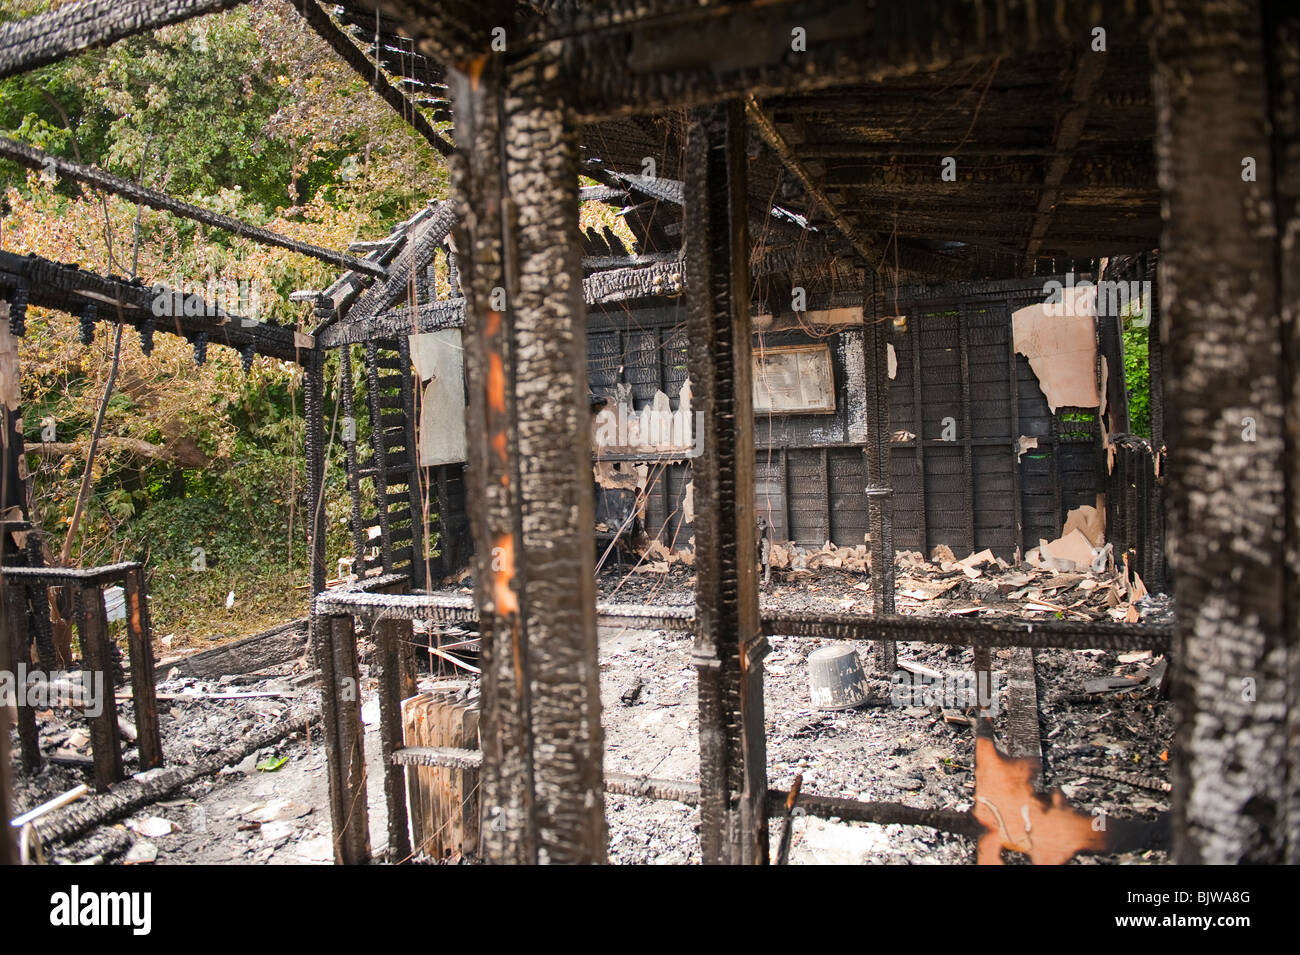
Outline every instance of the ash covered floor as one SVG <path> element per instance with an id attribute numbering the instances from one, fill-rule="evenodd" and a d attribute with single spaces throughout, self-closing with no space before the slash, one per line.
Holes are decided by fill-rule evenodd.
<path id="1" fill-rule="evenodd" d="M 966 811 L 972 799 L 974 730 L 954 707 L 892 697 L 889 682 L 872 673 L 872 646 L 857 645 L 872 680 L 872 702 L 852 710 L 820 711 L 809 704 L 807 656 L 830 641 L 775 637 L 765 667 L 768 773 L 771 786 L 787 790 L 800 773 L 805 793 Z M 53 862 L 328 863 L 331 853 L 324 750 L 300 731 L 128 816 L 54 849 Z M 1062 790 L 1079 810 L 1121 818 L 1167 811 L 1168 750 L 1172 731 L 1170 707 L 1158 694 L 1164 660 L 1141 653 L 1039 650 L 1036 665 L 1045 784 Z M 661 631 L 602 628 L 599 638 L 607 771 L 692 781 L 698 773 L 696 686 L 689 636 Z M 1072 614 L 1091 619 L 1168 613 L 1159 600 L 1113 601 L 1114 577 L 1038 570 L 1018 574 L 990 565 L 977 577 L 900 555 L 899 608 L 903 614 L 1038 617 Z M 179 679 L 159 683 L 160 711 L 168 765 L 182 765 L 230 747 L 256 730 L 308 713 L 318 701 L 305 658 L 253 674 L 206 681 Z M 974 859 L 970 840 L 921 827 L 879 826 L 802 817 L 795 820 L 790 861 L 795 864 L 867 863 L 962 864 Z M 699 862 L 698 811 L 690 805 L 607 793 L 610 862 L 679 864 Z M 777 571 L 761 597 L 766 610 L 870 612 L 864 575 L 824 568 L 809 572 Z M 600 579 L 601 599 L 632 603 L 691 604 L 690 569 L 676 564 L 665 573 L 631 573 L 612 567 Z M 386 844 L 375 691 L 365 678 L 372 846 Z M 49 765 L 37 776 L 17 775 L 16 802 L 23 811 L 84 781 L 83 768 Z M 899 643 L 898 660 L 950 676 L 972 670 L 972 652 L 965 648 Z M 83 743 L 85 723 L 70 710 L 54 710 L 42 718 L 43 749 L 67 755 Z M 1164 862 L 1161 851 L 1077 858 L 1079 862 Z M 1003 704 L 1012 651 L 994 651 L 993 664 Z M 1006 706 L 1000 705 L 994 723 L 1005 726 Z M 772 820 L 774 845 L 784 823 Z"/>

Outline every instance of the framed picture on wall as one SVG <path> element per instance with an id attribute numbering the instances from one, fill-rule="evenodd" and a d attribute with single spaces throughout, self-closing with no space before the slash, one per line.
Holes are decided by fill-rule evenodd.
<path id="1" fill-rule="evenodd" d="M 762 414 L 829 414 L 835 411 L 835 393 L 830 346 L 825 343 L 753 348 L 753 390 L 754 412 Z"/>

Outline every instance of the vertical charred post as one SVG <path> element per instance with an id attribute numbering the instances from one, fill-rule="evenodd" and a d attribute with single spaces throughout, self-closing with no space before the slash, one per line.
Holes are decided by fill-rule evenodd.
<path id="1" fill-rule="evenodd" d="M 871 578 L 873 609 L 875 615 L 892 615 L 896 613 L 895 596 L 892 485 L 890 458 L 891 445 L 888 362 L 889 318 L 880 315 L 874 305 L 879 299 L 869 293 L 869 301 L 863 306 L 866 325 L 864 337 L 866 379 L 867 427 L 866 459 L 868 479 L 867 496 L 871 542 Z M 879 647 L 880 662 L 885 673 L 893 670 L 893 643 L 881 643 Z"/>
<path id="2" fill-rule="evenodd" d="M 506 195 L 519 198 L 507 205 L 506 240 L 513 267 L 508 292 L 513 325 L 524 576 L 528 589 L 524 607 L 530 671 L 539 862 L 590 863 L 605 861 L 606 838 L 595 604 L 590 416 L 585 302 L 583 298 L 578 193 L 579 128 L 566 113 L 564 88 L 556 82 L 559 67 L 552 52 L 542 51 L 513 66 L 507 79 L 505 135 Z"/>
<path id="3" fill-rule="evenodd" d="M 489 862 L 603 863 L 606 843 L 596 630 L 585 315 L 582 293 L 578 214 L 578 131 L 567 113 L 555 58 L 544 50 L 507 67 L 489 56 L 462 64 L 453 74 L 461 148 L 453 164 L 453 186 L 465 203 L 459 265 L 465 297 L 470 449 L 469 509 L 475 533 L 476 592 L 483 637 L 484 846 Z"/>
<path id="4" fill-rule="evenodd" d="M 687 296 L 688 364 L 695 405 L 703 417 L 703 452 L 694 465 L 696 516 L 696 663 L 699 675 L 702 856 L 706 864 L 765 863 L 768 859 L 768 834 L 764 802 L 766 772 L 761 665 L 767 646 L 759 628 L 755 525 L 751 336 L 749 306 L 745 126 L 743 104 L 734 102 L 691 112 L 687 140 L 684 252 Z"/>
<path id="5" fill-rule="evenodd" d="M 1277 278 L 1283 341 L 1284 381 L 1288 384 L 1285 472 L 1287 483 L 1287 505 L 1285 581 L 1286 688 L 1286 778 L 1283 861 L 1292 865 L 1300 863 L 1300 721 L 1300 643 L 1297 639 L 1297 628 L 1300 624 L 1300 582 L 1296 581 L 1300 544 L 1300 428 L 1300 387 L 1296 386 L 1300 360 L 1300 250 L 1295 239 L 1300 232 L 1300 10 L 1283 0 L 1267 0 L 1264 7 L 1265 39 L 1274 148 L 1278 257 Z"/>
<path id="6" fill-rule="evenodd" d="M 1266 50 L 1277 34 L 1263 31 L 1260 0 L 1234 0 L 1209 9 L 1191 0 L 1162 4 L 1153 42 L 1158 162 L 1164 209 L 1160 270 L 1168 379 L 1170 565 L 1177 581 L 1178 611 L 1174 659 L 1179 723 L 1175 740 L 1173 826 L 1175 860 L 1181 863 L 1277 863 L 1285 859 L 1288 800 L 1288 661 L 1295 661 L 1294 564 L 1287 565 L 1287 545 L 1296 539 L 1286 511 L 1295 491 L 1295 436 L 1286 429 L 1296 340 L 1282 319 L 1282 265 L 1278 239 L 1296 223 L 1278 223 Z"/>

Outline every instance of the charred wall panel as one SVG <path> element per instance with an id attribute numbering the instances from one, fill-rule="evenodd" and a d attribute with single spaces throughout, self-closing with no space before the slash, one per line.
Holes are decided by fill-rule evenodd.
<path id="1" fill-rule="evenodd" d="M 1042 301 L 1045 276 L 1029 279 L 950 288 L 902 291 L 896 311 L 908 319 L 889 324 L 896 369 L 890 388 L 895 547 L 928 552 L 940 542 L 960 551 L 989 548 L 1005 559 L 1060 535 L 1066 511 L 1080 504 L 1095 504 L 1104 479 L 1095 409 L 1060 409 L 1053 415 L 1027 359 L 1013 352 L 1011 316 L 1016 309 Z M 772 526 L 773 538 L 817 547 L 829 540 L 844 547 L 862 543 L 868 528 L 860 410 L 865 398 L 852 351 L 863 347 L 859 328 L 817 335 L 786 331 L 755 336 L 754 351 L 825 342 L 830 348 L 835 404 L 834 413 L 755 414 L 757 508 Z M 676 302 L 646 306 L 612 308 L 590 314 L 589 374 L 592 392 L 610 400 L 630 389 L 637 410 L 663 390 L 675 410 L 685 371 L 684 315 Z M 688 544 L 691 529 L 683 521 L 689 463 L 651 454 L 645 530 L 678 548 Z M 1038 440 L 1017 459 L 1020 437 Z"/>

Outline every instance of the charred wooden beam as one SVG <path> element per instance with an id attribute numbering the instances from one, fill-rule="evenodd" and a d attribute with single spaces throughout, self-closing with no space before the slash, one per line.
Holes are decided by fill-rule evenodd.
<path id="1" fill-rule="evenodd" d="M 414 300 L 414 284 L 417 276 L 432 260 L 456 222 L 456 211 L 454 203 L 448 201 L 437 204 L 431 217 L 408 235 L 406 244 L 394 259 L 386 271 L 387 276 L 383 282 L 376 283 L 353 303 L 344 316 L 345 322 L 362 321 L 391 308 L 404 297 L 409 296 Z"/>
<path id="2" fill-rule="evenodd" d="M 575 79 L 575 108 L 588 120 L 720 101 L 731 96 L 766 97 L 854 83 L 872 82 L 958 64 L 1084 43 L 1093 27 L 1103 22 L 1114 35 L 1141 36 L 1154 5 L 1148 0 L 1112 0 L 1086 5 L 1036 0 L 994 10 L 980 0 L 922 0 L 866 6 L 852 0 L 777 0 L 757 6 L 738 2 L 690 4 L 625 0 L 573 15 L 571 24 L 556 33 L 543 26 L 529 39 L 561 43 Z M 802 50 L 795 45 L 796 31 L 802 31 Z"/>
<path id="3" fill-rule="evenodd" d="M 867 641 L 912 641 L 954 646 L 1043 648 L 1170 651 L 1173 633 L 1172 625 L 1055 620 L 1029 621 L 1012 619 L 974 620 L 966 618 L 898 616 L 870 617 L 840 613 L 821 614 L 768 611 L 761 613 L 762 632 L 770 636 Z M 446 625 L 476 625 L 479 619 L 473 600 L 458 594 L 409 595 L 371 592 L 368 588 L 392 583 L 398 576 L 365 581 L 365 591 L 334 589 L 315 598 L 318 613 L 348 613 L 370 621 L 391 618 L 423 619 Z M 695 613 L 692 607 L 620 604 L 601 601 L 597 606 L 598 622 L 604 626 L 688 632 L 695 630 Z"/>
<path id="4" fill-rule="evenodd" d="M 1287 834 L 1297 825 L 1288 774 L 1295 767 L 1294 702 L 1297 651 L 1295 544 L 1296 455 L 1294 370 L 1299 353 L 1294 318 L 1300 299 L 1283 263 L 1295 264 L 1295 251 L 1285 246 L 1298 227 L 1293 200 L 1283 204 L 1289 219 L 1279 221 L 1275 190 L 1281 181 L 1276 157 L 1295 154 L 1296 140 L 1275 140 L 1274 121 L 1295 136 L 1295 50 L 1281 41 L 1295 37 L 1295 9 L 1265 22 L 1259 1 L 1241 0 L 1208 8 L 1191 0 L 1163 3 L 1153 42 L 1158 120 L 1157 149 L 1166 212 L 1160 262 L 1168 366 L 1170 562 L 1176 576 L 1178 603 L 1174 695 L 1179 718 L 1173 755 L 1174 858 L 1181 863 L 1277 863 L 1297 857 Z M 1268 66 L 1285 67 L 1272 78 L 1291 93 L 1280 102 L 1270 96 Z"/>
<path id="5" fill-rule="evenodd" d="M 1264 34 L 1276 167 L 1274 204 L 1277 220 L 1278 266 L 1274 274 L 1278 285 L 1284 336 L 1283 346 L 1291 373 L 1286 419 L 1288 424 L 1285 470 L 1289 480 L 1288 490 L 1289 510 L 1285 545 L 1287 554 L 1296 554 L 1300 547 L 1300 499 L 1295 486 L 1300 479 L 1300 454 L 1295 429 L 1300 417 L 1300 390 L 1295 381 L 1296 358 L 1300 353 L 1300 252 L 1294 239 L 1300 227 L 1300 10 L 1281 0 L 1266 0 L 1264 7 Z M 1300 587 L 1294 562 L 1287 563 L 1285 619 L 1289 638 L 1286 704 L 1287 776 L 1284 861 L 1292 865 L 1300 863 L 1300 748 L 1295 745 L 1300 738 L 1300 650 L 1295 633 L 1300 621 Z M 1153 435 L 1155 423 L 1156 375 L 1152 373 Z"/>
<path id="6" fill-rule="evenodd" d="M 21 19 L 0 25 L 0 78 L 33 69 L 81 51 L 192 18 L 232 8 L 241 4 L 244 0 L 88 0 L 64 6 L 55 11 Z"/>
<path id="7" fill-rule="evenodd" d="M 5 137 L 0 137 L 0 155 L 32 169 L 66 177 L 148 207 L 202 223 L 261 244 L 278 247 L 339 266 L 383 277 L 387 271 L 372 261 L 307 243 L 168 196 L 158 191 L 121 178 L 100 169 L 52 155 Z"/>
<path id="8" fill-rule="evenodd" d="M 1082 137 L 1089 110 L 1092 105 L 1092 94 L 1105 68 L 1107 54 L 1092 51 L 1085 46 L 1080 45 L 1070 89 L 1071 100 L 1070 105 L 1059 118 L 1053 137 L 1054 153 L 1049 161 L 1042 188 L 1039 194 L 1035 218 L 1025 249 L 1024 259 L 1026 272 L 1032 271 L 1034 261 L 1042 246 L 1066 177 L 1074 160 L 1074 153 Z"/>
<path id="9" fill-rule="evenodd" d="M 753 95 L 746 97 L 746 113 L 755 128 L 791 174 L 798 180 L 807 194 L 822 210 L 872 269 L 890 271 L 883 259 L 882 249 L 875 239 L 847 217 L 822 188 L 821 177 L 815 177 L 798 158 L 795 151 L 778 130 L 772 119 Z"/>
<path id="10" fill-rule="evenodd" d="M 451 74 L 464 153 L 454 156 L 453 185 L 464 202 L 464 233 L 457 240 L 466 298 L 465 348 L 469 377 L 470 464 L 478 478 L 469 487 L 469 506 L 475 532 L 476 597 L 483 645 L 483 700 L 485 855 L 496 862 L 601 862 L 606 857 L 594 592 L 586 337 L 577 221 L 578 133 L 550 79 L 557 64 L 545 53 L 506 67 L 496 58 L 480 58 Z"/>
<path id="11" fill-rule="evenodd" d="M 444 156 L 449 156 L 455 147 L 436 131 L 417 105 L 385 78 L 367 56 L 335 23 L 328 13 L 313 0 L 295 0 L 290 4 L 298 11 L 317 34 L 360 76 L 367 81 L 376 93 L 436 150 Z"/>
<path id="12" fill-rule="evenodd" d="M 505 0 L 441 0 L 436 5 L 422 0 L 365 0 L 365 6 L 379 9 L 415 39 L 415 46 L 422 53 L 442 63 L 466 69 L 478 58 L 500 52 L 523 53 L 522 30 L 516 28 L 514 4 Z M 500 38 L 497 46 L 492 46 L 495 37 Z M 501 30 L 494 38 L 494 30 Z"/>
<path id="13" fill-rule="evenodd" d="M 693 465 L 696 511 L 696 643 L 694 655 L 699 677 L 702 855 L 706 863 L 766 864 L 768 855 L 762 661 L 768 647 L 759 627 L 756 546 L 751 348 L 744 106 L 737 101 L 691 113 L 687 141 L 684 250 L 687 291 L 688 366 L 695 406 L 703 416 L 703 454 Z"/>
<path id="14" fill-rule="evenodd" d="M 303 352 L 314 347 L 313 338 L 290 329 L 231 314 L 196 294 L 185 294 L 161 284 L 150 286 L 112 276 L 101 276 L 70 264 L 0 251 L 0 295 L 21 285 L 28 304 L 61 310 L 80 316 L 88 304 L 98 304 L 101 319 L 131 324 L 146 336 L 156 330 L 170 332 L 189 338 L 205 333 L 212 344 L 223 344 L 241 351 L 252 346 L 255 352 L 290 361 L 299 361 Z"/>

